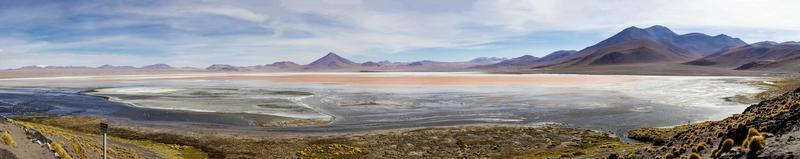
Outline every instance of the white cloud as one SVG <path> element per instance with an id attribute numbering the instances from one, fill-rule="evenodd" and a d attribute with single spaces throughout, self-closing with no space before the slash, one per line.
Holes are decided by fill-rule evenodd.
<path id="1" fill-rule="evenodd" d="M 132 53 L 103 53 L 52 52 L 57 49 L 84 48 L 118 46 L 124 48 L 147 48 L 161 51 L 159 60 L 187 66 L 201 66 L 212 63 L 261 64 L 282 60 L 292 60 L 302 63 L 308 62 L 331 50 L 349 56 L 378 56 L 391 59 L 392 53 L 425 48 L 454 48 L 473 49 L 478 44 L 497 42 L 524 35 L 555 31 L 580 32 L 595 32 L 599 35 L 607 36 L 629 26 L 665 25 L 679 32 L 705 32 L 711 34 L 725 33 L 752 42 L 764 40 L 784 41 L 797 39 L 800 34 L 800 19 L 792 18 L 800 12 L 800 1 L 786 0 L 755 1 L 739 0 L 663 0 L 646 1 L 636 0 L 598 1 L 574 0 L 478 0 L 466 5 L 446 5 L 407 7 L 395 6 L 397 2 L 376 4 L 374 0 L 369 4 L 356 0 L 314 0 L 302 1 L 163 1 L 156 5 L 120 5 L 112 8 L 96 7 L 101 5 L 88 4 L 60 11 L 58 6 L 50 5 L 34 8 L 17 8 L 0 11 L 0 18 L 9 20 L 0 24 L 6 27 L 17 25 L 27 27 L 36 23 L 78 23 L 57 25 L 78 33 L 65 41 L 41 41 L 36 37 L 14 36 L 5 38 L 2 55 L 16 56 L 13 61 L 0 58 L 1 67 L 16 67 L 20 65 L 49 64 L 55 62 L 44 56 L 60 56 L 62 64 L 90 64 L 95 65 L 113 62 L 129 63 L 134 60 L 113 60 L 124 58 L 143 60 L 153 60 L 151 56 Z M 168 26 L 170 33 L 151 33 L 146 30 L 103 33 L 97 30 L 114 29 L 145 25 Z M 114 18 L 74 22 L 64 20 L 66 15 L 105 14 Z M 292 39 L 290 32 L 299 32 L 309 35 Z M 238 21 L 223 21 L 214 17 L 224 17 Z M 532 43 L 530 48 L 545 47 Z M 448 1 L 464 3 L 473 1 Z"/>

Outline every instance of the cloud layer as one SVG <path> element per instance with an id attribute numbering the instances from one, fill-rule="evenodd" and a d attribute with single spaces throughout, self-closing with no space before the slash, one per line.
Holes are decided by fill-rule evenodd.
<path id="1" fill-rule="evenodd" d="M 764 1 L 730 0 L 660 0 L 650 1 L 628 0 L 609 1 L 553 0 L 522 1 L 516 0 L 465 0 L 411 1 L 371 0 L 367 1 L 325 0 L 280 1 L 276 0 L 206 1 L 93 1 L 88 0 L 76 2 L 6 1 L 0 3 L 0 68 L 10 68 L 28 65 L 78 65 L 95 66 L 104 64 L 127 65 L 142 65 L 154 63 L 167 63 L 180 66 L 204 66 L 214 63 L 245 65 L 265 64 L 281 60 L 289 60 L 305 63 L 332 51 L 360 61 L 373 60 L 463 60 L 480 56 L 519 56 L 525 54 L 541 55 L 560 49 L 580 49 L 629 26 L 666 25 L 680 33 L 701 32 L 712 34 L 724 33 L 751 42 L 766 40 L 784 41 L 800 39 L 800 19 L 795 18 L 800 12 L 800 1 L 784 0 Z"/>

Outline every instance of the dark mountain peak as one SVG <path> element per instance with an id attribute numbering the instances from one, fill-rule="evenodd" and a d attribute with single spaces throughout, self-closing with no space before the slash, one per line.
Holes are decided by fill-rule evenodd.
<path id="1" fill-rule="evenodd" d="M 668 28 L 664 26 L 660 25 L 655 25 L 651 26 L 647 28 L 645 28 L 645 30 L 652 31 L 667 31 L 671 32 L 672 31 Z"/>
<path id="2" fill-rule="evenodd" d="M 333 52 L 329 52 L 329 53 L 322 57 L 323 58 L 338 58 L 343 59 L 342 57 Z"/>
<path id="3" fill-rule="evenodd" d="M 598 48 L 605 47 L 620 43 L 639 40 L 669 41 L 679 36 L 667 28 L 659 25 L 655 25 L 644 29 L 633 26 L 625 29 L 611 37 L 602 41 L 599 43 L 589 48 Z"/>
<path id="4" fill-rule="evenodd" d="M 621 31 L 614 36 L 643 36 L 648 34 L 647 30 L 633 26 L 631 26 Z"/>
<path id="5" fill-rule="evenodd" d="M 654 25 L 646 28 L 641 28 L 634 26 L 629 27 L 623 30 L 619 33 L 616 35 L 622 35 L 633 36 L 637 37 L 649 35 L 662 38 L 667 37 L 671 37 L 676 36 L 678 35 L 668 28 L 664 26 L 658 25 Z"/>
<path id="6" fill-rule="evenodd" d="M 628 32 L 639 31 L 643 31 L 644 29 L 634 26 L 629 26 L 631 27 L 628 27 L 622 30 L 621 32 Z"/>
<path id="7" fill-rule="evenodd" d="M 346 64 L 355 64 L 355 62 L 353 62 L 338 55 L 332 52 L 331 52 L 314 62 L 312 62 L 312 64 L 322 62 L 340 62 Z"/>
<path id="8" fill-rule="evenodd" d="M 713 37 L 716 38 L 734 38 L 732 37 L 731 37 L 725 34 L 720 34 Z"/>
<path id="9" fill-rule="evenodd" d="M 678 35 L 668 28 L 660 25 L 656 25 L 643 29 L 646 31 L 653 36 L 654 36 L 659 39 L 671 39 L 677 37 Z"/>
<path id="10" fill-rule="evenodd" d="M 307 65 L 306 68 L 315 69 L 335 69 L 349 67 L 360 65 L 342 57 L 332 52 L 331 52 L 319 59 Z"/>

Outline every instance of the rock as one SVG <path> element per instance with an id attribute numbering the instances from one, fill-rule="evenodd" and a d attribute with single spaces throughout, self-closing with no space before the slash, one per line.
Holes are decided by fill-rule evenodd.
<path id="1" fill-rule="evenodd" d="M 618 159 L 618 154 L 616 152 L 612 152 L 609 156 L 608 159 Z"/>

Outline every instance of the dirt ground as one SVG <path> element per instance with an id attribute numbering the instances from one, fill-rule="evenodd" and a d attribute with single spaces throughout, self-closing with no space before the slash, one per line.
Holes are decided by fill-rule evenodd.
<path id="1" fill-rule="evenodd" d="M 0 130 L 5 131 L 9 131 L 12 137 L 16 143 L 16 147 L 11 147 L 4 144 L 0 144 L 0 149 L 8 150 L 18 158 L 21 159 L 55 159 L 55 157 L 51 151 L 49 151 L 46 145 L 40 145 L 36 143 L 32 142 L 26 138 L 25 132 L 21 126 L 14 125 L 8 122 L 0 121 Z"/>

